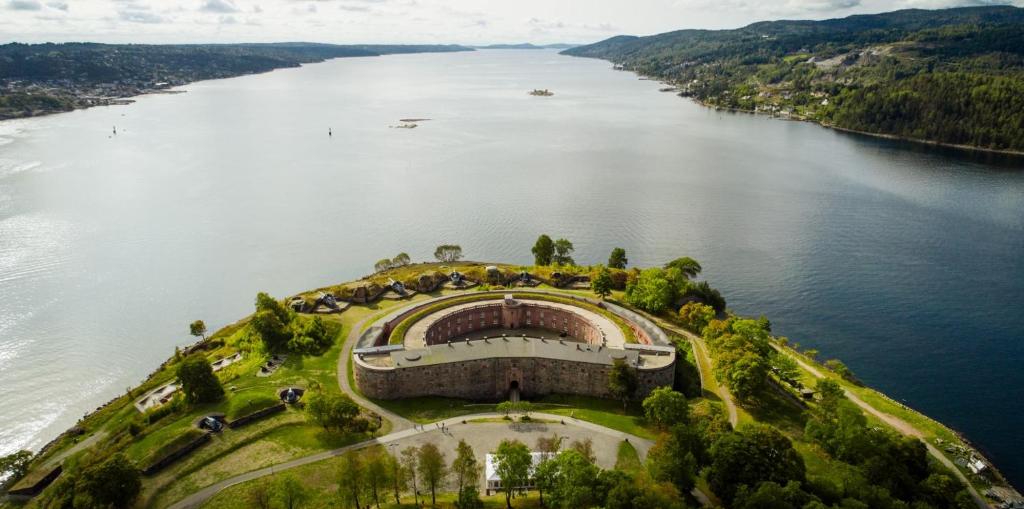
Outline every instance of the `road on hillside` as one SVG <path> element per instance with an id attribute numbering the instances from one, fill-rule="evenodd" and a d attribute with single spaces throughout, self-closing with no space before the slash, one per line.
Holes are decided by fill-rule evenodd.
<path id="1" fill-rule="evenodd" d="M 951 471 L 964 483 L 980 509 L 989 509 L 989 505 L 971 484 L 969 480 L 957 466 L 937 448 L 924 439 L 924 433 L 909 423 L 897 417 L 879 410 L 861 399 L 854 393 L 844 388 L 845 396 L 852 402 L 865 411 L 876 417 L 906 436 L 920 439 L 926 445 L 927 449 L 932 456 Z M 799 357 L 777 345 L 771 344 L 775 350 L 788 356 L 804 369 L 818 379 L 826 378 L 822 372 Z"/>

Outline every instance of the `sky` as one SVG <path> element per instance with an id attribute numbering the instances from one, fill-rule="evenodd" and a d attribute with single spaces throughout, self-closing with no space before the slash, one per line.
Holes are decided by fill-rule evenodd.
<path id="1" fill-rule="evenodd" d="M 330 43 L 433 43 L 479 44 L 531 42 L 536 43 L 589 43 L 620 34 L 646 35 L 684 28 L 735 28 L 757 21 L 777 19 L 821 19 L 910 8 L 939 8 L 969 5 L 1013 4 L 1024 7 L 1023 0 L 444 0 L 0 0 L 0 42 L 53 42 L 86 41 L 117 43 L 169 43 L 306 41 Z"/>

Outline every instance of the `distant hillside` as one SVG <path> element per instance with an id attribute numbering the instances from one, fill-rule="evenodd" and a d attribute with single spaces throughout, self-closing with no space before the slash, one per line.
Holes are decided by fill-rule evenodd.
<path id="1" fill-rule="evenodd" d="M 13 43 L 0 46 L 0 119 L 38 115 L 101 104 L 110 104 L 124 98 L 200 80 L 222 78 L 262 72 L 340 57 L 374 56 L 401 53 L 472 51 L 466 47 L 450 45 L 337 45 L 302 43 L 203 45 L 113 45 L 88 43 L 38 44 L 33 45 Z"/>
<path id="2" fill-rule="evenodd" d="M 998 150 L 1024 151 L 1024 9 L 1007 6 L 931 10 L 908 10 L 819 21 L 765 21 L 734 30 L 683 30 L 645 37 L 620 36 L 562 52 L 569 55 L 607 59 L 626 69 L 673 83 L 682 95 L 691 96 L 708 105 L 817 121 L 835 127 L 912 139 Z"/>

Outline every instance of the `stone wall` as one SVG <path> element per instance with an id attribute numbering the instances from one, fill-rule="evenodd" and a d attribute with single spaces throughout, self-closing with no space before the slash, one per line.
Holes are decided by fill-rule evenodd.
<path id="1" fill-rule="evenodd" d="M 506 399 L 514 381 L 523 396 L 528 398 L 555 393 L 603 397 L 609 397 L 607 385 L 611 365 L 541 358 L 491 358 L 486 359 L 397 368 L 377 368 L 358 361 L 354 362 L 356 384 L 367 397 L 382 399 L 428 396 L 437 396 L 486 401 L 498 401 Z M 639 386 L 637 397 L 643 397 L 658 386 L 672 386 L 674 379 L 674 362 L 660 369 L 638 369 Z"/>
<path id="2" fill-rule="evenodd" d="M 425 340 L 428 345 L 442 344 L 453 339 L 458 339 L 469 333 L 490 329 L 501 329 L 512 330 L 525 327 L 549 330 L 555 336 L 564 333 L 578 340 L 593 344 L 601 344 L 603 338 L 600 330 L 584 317 L 562 308 L 531 303 L 518 303 L 511 305 L 499 302 L 479 305 L 454 311 L 433 323 L 427 330 Z"/>

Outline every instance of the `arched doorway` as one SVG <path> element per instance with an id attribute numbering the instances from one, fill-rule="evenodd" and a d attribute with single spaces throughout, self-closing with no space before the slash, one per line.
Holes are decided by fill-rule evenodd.
<path id="1" fill-rule="evenodd" d="M 514 402 L 519 402 L 520 385 L 518 380 L 511 380 L 509 387 L 508 396 L 508 400 Z"/>

